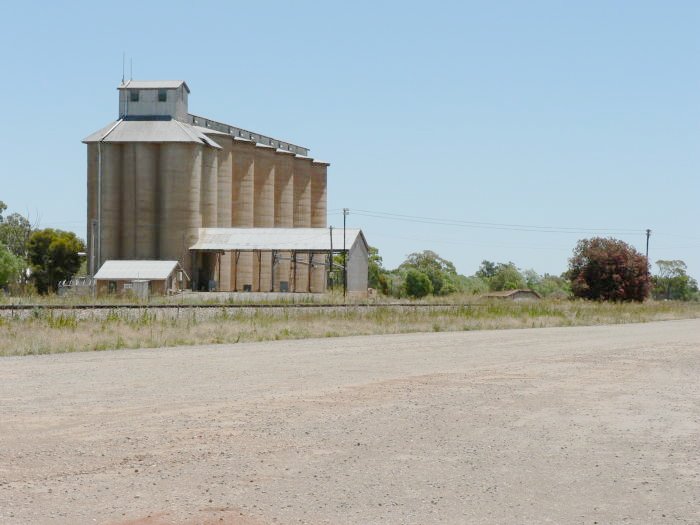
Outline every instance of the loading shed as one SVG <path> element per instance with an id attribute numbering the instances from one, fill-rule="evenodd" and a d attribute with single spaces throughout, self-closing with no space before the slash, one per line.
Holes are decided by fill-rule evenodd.
<path id="1" fill-rule="evenodd" d="M 346 229 L 343 238 L 343 229 L 337 228 L 200 228 L 197 243 L 190 247 L 196 289 L 219 289 L 225 291 L 284 292 L 324 293 L 326 289 L 333 254 L 347 253 L 347 290 L 350 295 L 366 296 L 368 284 L 368 263 L 369 247 L 361 229 Z M 220 278 L 221 258 L 230 253 L 231 282 L 222 282 Z M 240 264 L 244 257 L 252 258 L 253 264 Z M 271 264 L 263 265 L 265 258 L 271 259 Z"/>

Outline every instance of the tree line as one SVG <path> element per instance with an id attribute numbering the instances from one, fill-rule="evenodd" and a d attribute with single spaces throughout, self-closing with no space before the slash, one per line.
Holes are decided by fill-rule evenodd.
<path id="1" fill-rule="evenodd" d="M 459 293 L 477 295 L 489 292 L 522 289 L 532 290 L 544 297 L 562 298 L 577 297 L 595 300 L 628 301 L 642 301 L 650 296 L 658 300 L 700 300 L 697 281 L 687 274 L 687 265 L 681 260 L 657 260 L 658 273 L 651 275 L 646 257 L 624 242 L 614 238 L 581 239 L 574 248 L 567 271 L 560 275 L 539 274 L 533 269 L 520 269 L 512 262 L 497 262 L 484 260 L 473 275 L 465 276 L 458 273 L 454 264 L 429 250 L 410 254 L 398 268 L 391 270 L 385 269 L 377 248 L 369 248 L 369 286 L 386 296 L 419 298 L 427 296 L 446 296 Z M 18 213 L 6 214 L 7 206 L 0 200 L 0 289 L 23 292 L 34 290 L 43 294 L 56 292 L 60 281 L 69 279 L 80 271 L 83 260 L 79 254 L 85 251 L 85 243 L 72 232 L 49 228 L 41 229 L 32 226 L 27 218 Z M 336 263 L 343 264 L 342 256 L 336 256 Z"/>
<path id="2" fill-rule="evenodd" d="M 532 269 L 520 269 L 512 262 L 496 262 L 484 260 L 473 275 L 465 276 L 458 273 L 453 263 L 428 250 L 410 254 L 398 268 L 391 270 L 385 269 L 377 248 L 370 248 L 369 263 L 369 286 L 386 296 L 420 298 L 430 295 L 445 296 L 457 293 L 479 295 L 491 292 L 521 289 L 533 290 L 543 297 L 560 298 L 578 297 L 594 300 L 625 301 L 642 301 L 650 296 L 658 300 L 700 300 L 697 281 L 687 274 L 687 265 L 681 260 L 657 260 L 658 274 L 651 275 L 646 257 L 625 242 L 616 239 L 596 237 L 579 241 L 575 247 L 566 272 L 560 275 L 540 274 Z"/>

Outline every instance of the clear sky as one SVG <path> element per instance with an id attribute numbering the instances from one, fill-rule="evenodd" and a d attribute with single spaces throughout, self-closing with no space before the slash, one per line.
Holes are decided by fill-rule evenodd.
<path id="1" fill-rule="evenodd" d="M 329 225 L 342 226 L 342 207 L 350 208 L 347 225 L 363 229 L 370 244 L 378 247 L 387 267 L 397 267 L 409 253 L 429 248 L 455 263 L 460 273 L 473 274 L 482 260 L 512 261 L 521 268 L 560 274 L 578 238 L 612 234 L 645 252 L 645 228 L 651 228 L 650 259 L 684 259 L 691 275 L 700 278 L 700 69 L 700 3 L 694 1 L 492 2 L 278 2 L 11 2 L 2 0 L 3 24 L 0 32 L 1 96 L 5 123 L 0 127 L 3 163 L 0 169 L 0 200 L 44 226 L 73 230 L 85 238 L 86 192 L 86 147 L 80 140 L 117 117 L 117 87 L 122 77 L 122 53 L 133 60 L 134 79 L 183 79 L 191 86 L 190 112 L 307 146 L 314 157 L 329 161 Z"/>

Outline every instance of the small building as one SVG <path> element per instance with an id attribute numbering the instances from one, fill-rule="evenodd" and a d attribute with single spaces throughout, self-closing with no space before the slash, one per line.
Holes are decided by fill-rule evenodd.
<path id="1" fill-rule="evenodd" d="M 482 297 L 489 299 L 502 299 L 521 302 L 522 301 L 536 301 L 541 299 L 541 296 L 535 291 L 528 289 L 518 289 L 514 290 L 509 290 L 493 292 L 482 295 Z"/>
<path id="2" fill-rule="evenodd" d="M 132 293 L 141 297 L 152 295 L 164 295 L 176 292 L 186 287 L 187 276 L 177 261 L 135 260 L 107 260 L 95 275 L 95 288 L 97 295 Z"/>

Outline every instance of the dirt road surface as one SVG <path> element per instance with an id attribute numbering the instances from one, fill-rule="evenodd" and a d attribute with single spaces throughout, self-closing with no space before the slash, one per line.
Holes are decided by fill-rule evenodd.
<path id="1" fill-rule="evenodd" d="M 700 320 L 615 326 L 399 335 L 59 355 L 0 359 L 0 523 L 133 524 L 280 524 L 645 523 L 700 523 Z"/>

